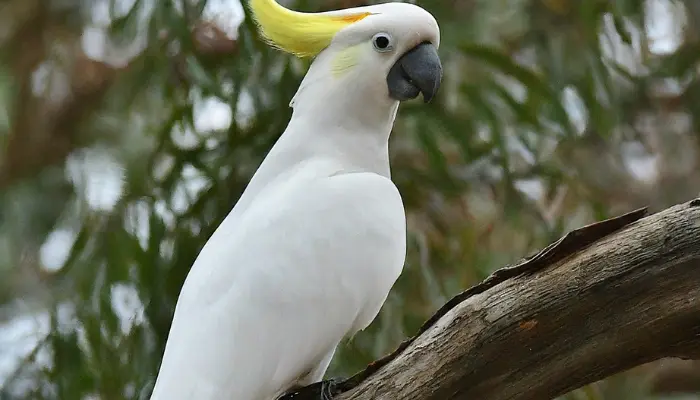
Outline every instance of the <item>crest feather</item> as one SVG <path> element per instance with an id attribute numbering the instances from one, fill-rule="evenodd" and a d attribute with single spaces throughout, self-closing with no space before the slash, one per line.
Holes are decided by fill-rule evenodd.
<path id="1" fill-rule="evenodd" d="M 263 38 L 271 45 L 279 49 L 300 57 L 311 57 L 316 55 L 329 45 L 337 32 L 349 25 L 363 19 L 372 14 L 368 12 L 359 12 L 354 14 L 338 15 L 323 13 L 303 13 L 290 10 L 280 5 L 274 0 L 250 0 L 249 4 L 255 21 Z"/>

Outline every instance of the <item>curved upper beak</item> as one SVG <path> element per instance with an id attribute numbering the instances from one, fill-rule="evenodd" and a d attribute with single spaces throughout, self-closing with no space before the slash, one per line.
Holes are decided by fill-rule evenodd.
<path id="1" fill-rule="evenodd" d="M 403 101 L 416 98 L 422 91 L 425 104 L 427 103 L 434 97 L 438 90 L 441 82 L 443 72 L 441 62 L 438 55 L 437 50 L 433 44 L 425 42 L 413 48 L 396 61 L 390 70 L 387 76 L 387 83 L 390 97 L 399 101 Z"/>

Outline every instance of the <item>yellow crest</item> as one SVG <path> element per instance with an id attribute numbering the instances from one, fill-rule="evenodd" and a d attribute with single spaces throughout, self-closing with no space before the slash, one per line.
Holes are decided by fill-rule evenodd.
<path id="1" fill-rule="evenodd" d="M 253 16 L 261 34 L 270 45 L 300 57 L 308 57 L 316 55 L 329 45 L 337 32 L 349 25 L 363 19 L 372 14 L 367 12 L 345 15 L 335 15 L 295 12 L 280 5 L 274 0 L 249 0 Z"/>

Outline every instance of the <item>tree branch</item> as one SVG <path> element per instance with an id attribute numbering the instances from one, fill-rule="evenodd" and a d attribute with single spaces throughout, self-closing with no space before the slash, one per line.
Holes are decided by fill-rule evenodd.
<path id="1" fill-rule="evenodd" d="M 339 384 L 336 400 L 426 399 L 535 400 L 550 399 L 574 389 L 636 366 L 665 357 L 700 358 L 700 198 L 644 218 L 644 209 L 576 230 L 518 265 L 497 271 L 482 283 L 455 297 L 424 325 L 417 336 L 404 342 L 395 352 L 372 364 L 364 371 Z M 301 390 L 295 399 L 305 399 L 315 389 L 313 385 Z"/>

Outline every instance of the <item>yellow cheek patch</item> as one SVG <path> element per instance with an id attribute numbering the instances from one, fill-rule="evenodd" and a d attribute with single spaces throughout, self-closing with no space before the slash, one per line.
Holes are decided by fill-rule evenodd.
<path id="1" fill-rule="evenodd" d="M 360 59 L 360 55 L 361 45 L 357 45 L 345 49 L 341 51 L 336 54 L 331 63 L 331 71 L 334 77 L 338 77 L 341 76 L 350 70 L 359 63 Z"/>

